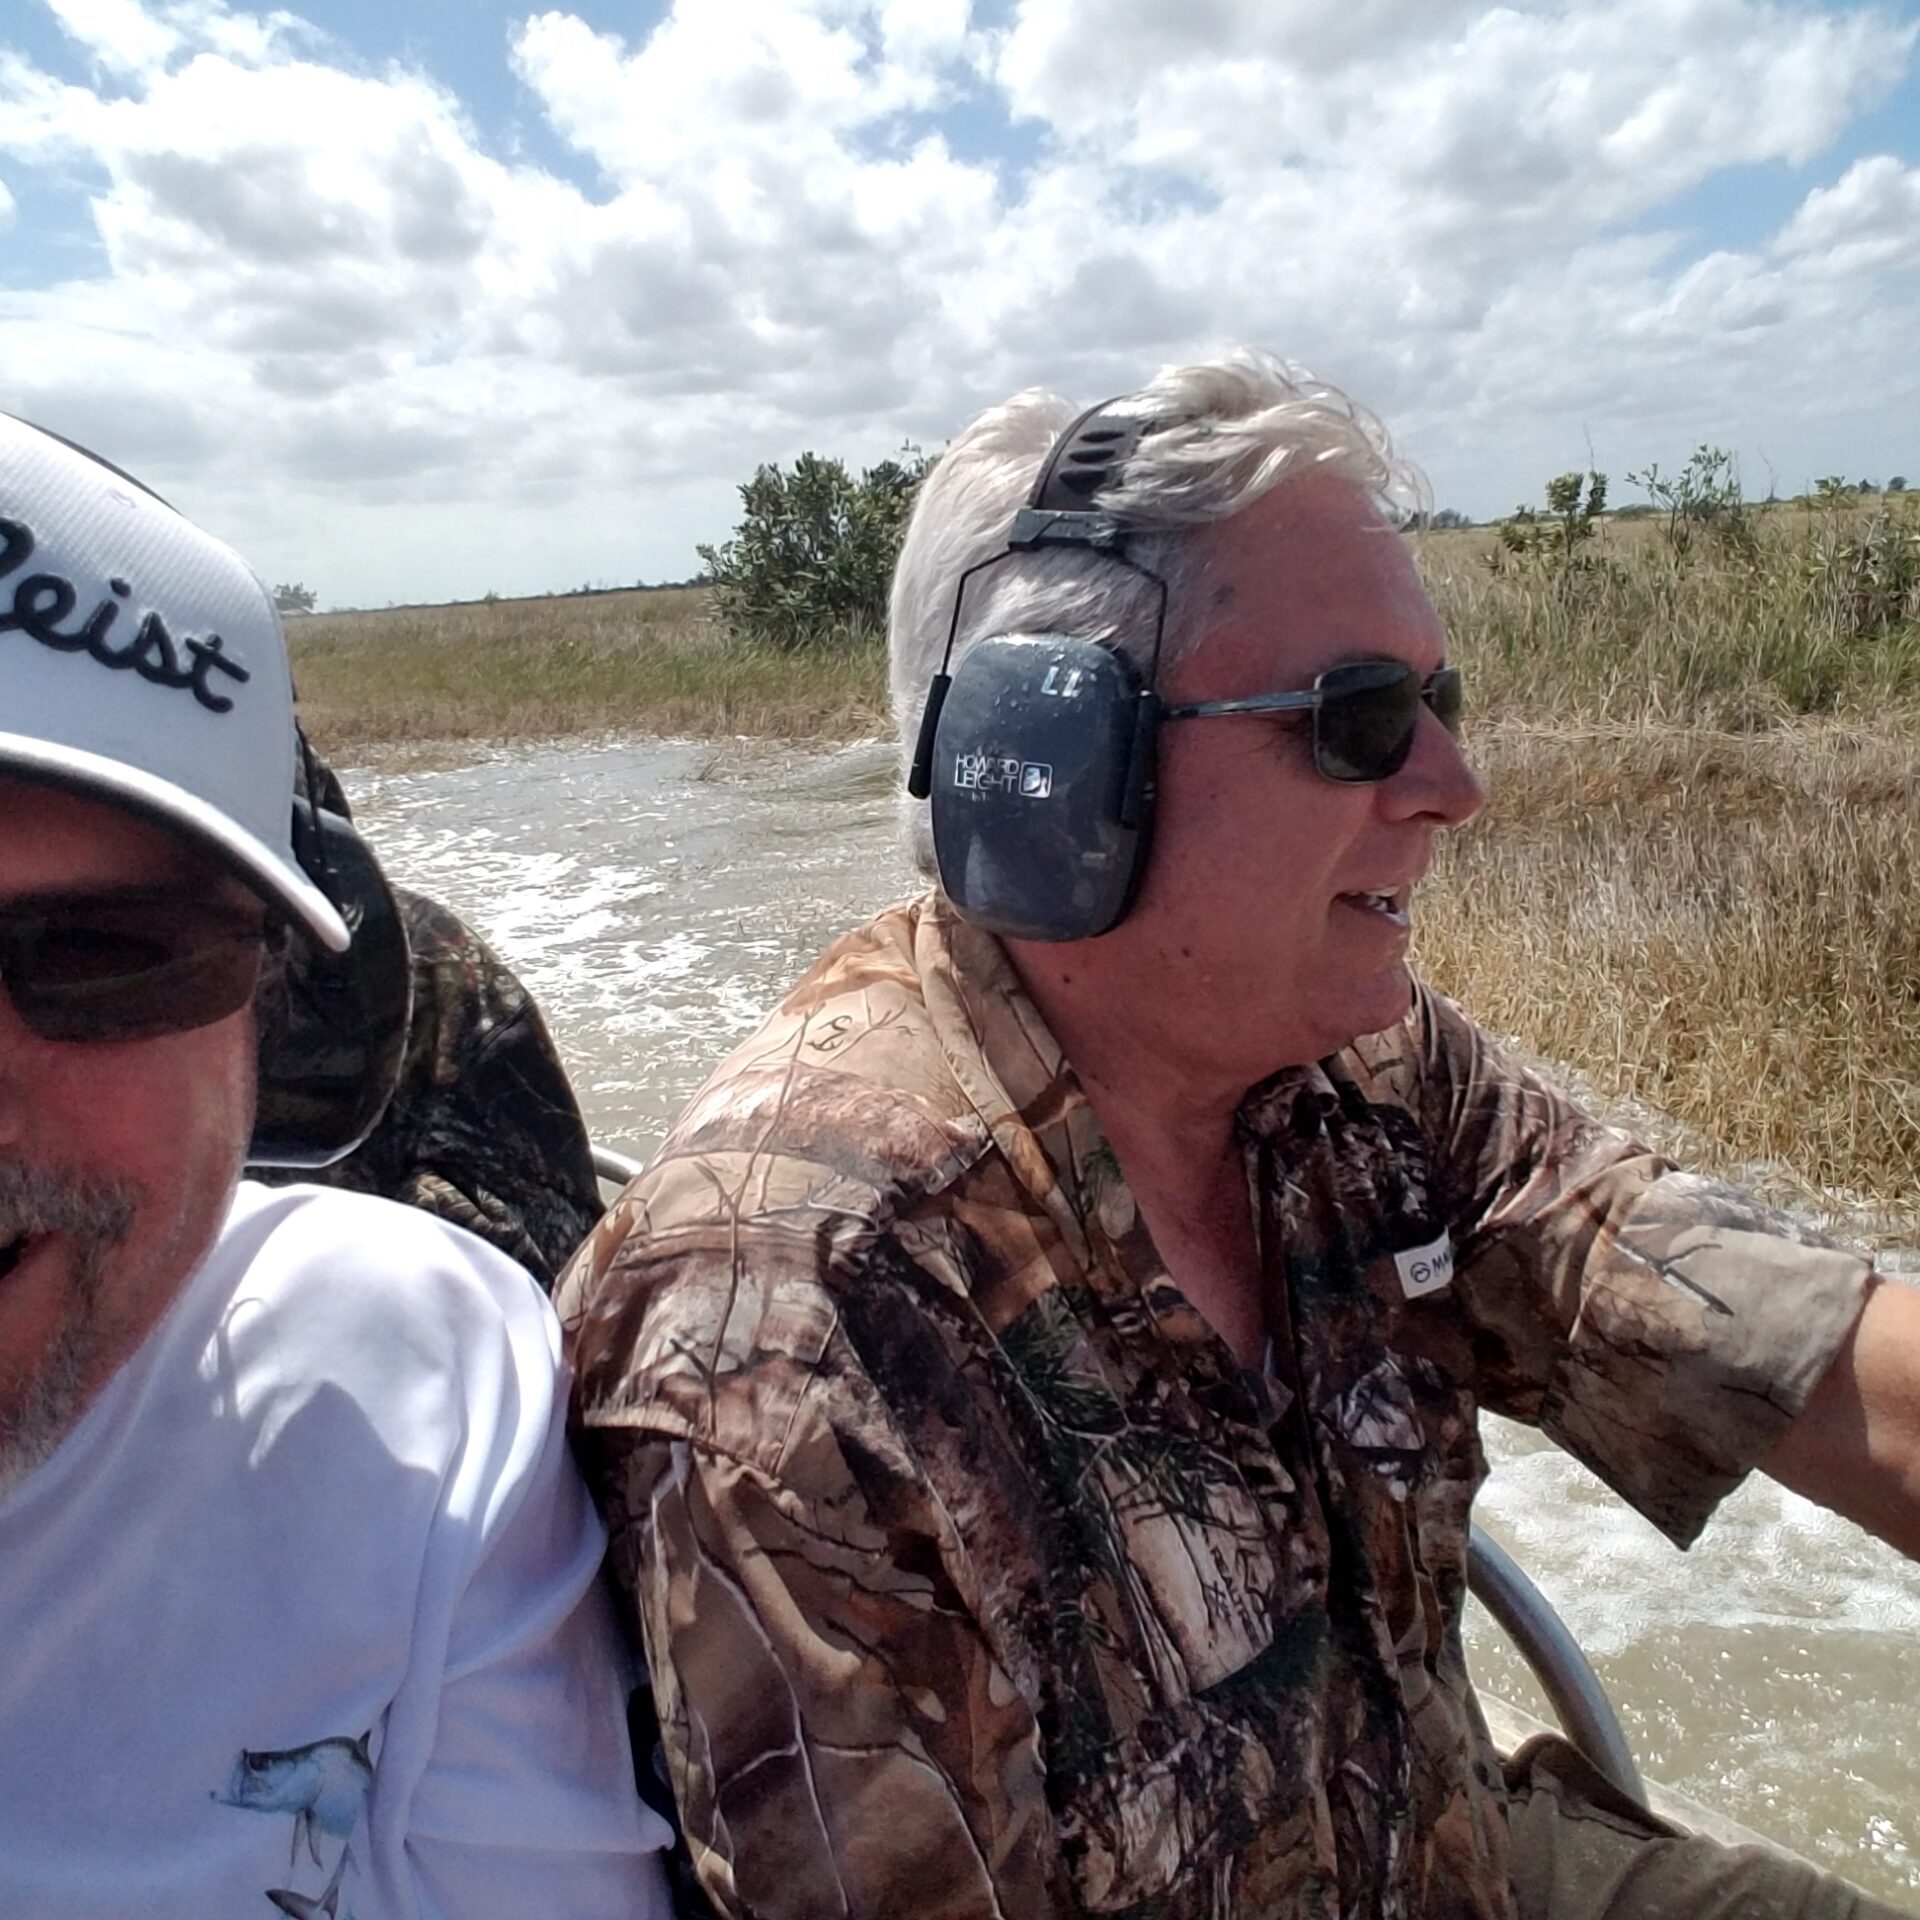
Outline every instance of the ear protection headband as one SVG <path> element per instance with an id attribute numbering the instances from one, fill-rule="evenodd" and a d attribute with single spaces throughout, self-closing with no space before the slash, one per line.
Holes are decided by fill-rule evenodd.
<path id="1" fill-rule="evenodd" d="M 361 1146 L 382 1117 L 399 1080 L 411 1022 L 411 958 L 397 900 L 370 848 L 346 816 L 319 805 L 315 764 L 308 758 L 306 792 L 293 805 L 293 850 L 302 869 L 331 899 L 351 930 L 351 948 L 337 956 L 297 938 L 286 957 L 281 1002 L 262 1018 L 256 1117 L 249 1164 L 310 1169 L 329 1166 Z"/>
<path id="2" fill-rule="evenodd" d="M 1129 530 L 1097 505 L 1153 422 L 1108 400 L 1082 414 L 1055 443 L 1009 533 L 1006 551 L 968 568 L 958 581 L 943 660 L 929 690 L 908 781 L 908 793 L 931 802 L 932 837 L 942 889 L 963 917 L 998 934 L 1057 943 L 1094 937 L 1118 925 L 1133 901 L 1150 852 L 1159 701 L 1155 688 L 1167 606 L 1165 581 L 1128 555 Z M 1021 553 L 1064 546 L 1099 553 L 1145 577 L 1159 592 L 1152 651 L 1145 677 L 1114 647 L 1054 632 L 982 638 L 949 670 L 967 588 L 974 577 Z"/>

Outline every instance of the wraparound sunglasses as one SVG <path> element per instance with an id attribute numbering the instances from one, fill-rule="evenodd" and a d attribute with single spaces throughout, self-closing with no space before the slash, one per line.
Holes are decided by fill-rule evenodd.
<path id="1" fill-rule="evenodd" d="M 39 1039 L 60 1042 L 120 1042 L 185 1032 L 212 1024 L 240 1010 L 255 993 L 270 936 L 266 916 L 152 891 L 116 891 L 111 893 L 31 896 L 0 907 L 0 982 L 24 1026 Z"/>
<path id="2" fill-rule="evenodd" d="M 1408 760 L 1423 705 L 1456 737 L 1464 714 L 1460 670 L 1444 666 L 1422 681 L 1408 664 L 1386 661 L 1363 661 L 1338 664 L 1319 675 L 1310 689 L 1169 706 L 1162 710 L 1162 721 L 1221 716 L 1309 712 L 1312 717 L 1312 751 L 1315 768 L 1324 778 L 1343 783 L 1379 782 L 1397 773 Z"/>

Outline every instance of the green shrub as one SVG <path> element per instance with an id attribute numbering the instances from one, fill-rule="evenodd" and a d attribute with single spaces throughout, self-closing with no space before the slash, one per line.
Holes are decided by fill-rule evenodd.
<path id="1" fill-rule="evenodd" d="M 1676 558 L 1686 558 L 1700 537 L 1709 535 L 1726 558 L 1752 562 L 1758 555 L 1758 534 L 1750 508 L 1746 502 L 1733 456 L 1723 449 L 1702 444 L 1675 476 L 1663 475 L 1655 462 L 1642 473 L 1628 473 L 1628 482 L 1644 491 L 1658 511 L 1665 515 L 1668 545 Z"/>
<path id="2" fill-rule="evenodd" d="M 1844 495 L 1823 492 L 1820 497 L 1821 518 L 1809 532 L 1802 559 L 1806 575 L 1818 590 L 1834 631 L 1850 638 L 1871 639 L 1920 620 L 1920 516 L 1907 508 L 1902 495 L 1868 512 L 1846 513 Z"/>
<path id="3" fill-rule="evenodd" d="M 712 580 L 714 615 L 736 639 L 792 650 L 873 635 L 884 628 L 890 579 L 916 489 L 932 463 L 916 449 L 905 448 L 900 459 L 884 460 L 855 478 L 840 460 L 803 452 L 789 474 L 776 465 L 763 466 L 740 488 L 743 516 L 734 536 L 723 545 L 697 548 Z"/>
<path id="4" fill-rule="evenodd" d="M 1560 475 L 1546 483 L 1546 513 L 1524 505 L 1498 527 L 1499 546 L 1487 556 L 1494 572 L 1516 566 L 1543 569 L 1565 576 L 1592 568 L 1592 556 L 1584 550 L 1606 508 L 1607 475 L 1592 470 L 1583 475 L 1576 471 Z"/>

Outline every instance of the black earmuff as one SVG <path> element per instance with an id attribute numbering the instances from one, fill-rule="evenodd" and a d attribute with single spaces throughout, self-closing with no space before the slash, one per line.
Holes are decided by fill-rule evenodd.
<path id="1" fill-rule="evenodd" d="M 277 1002 L 262 1010 L 259 1061 L 259 1093 L 249 1164 L 314 1170 L 335 1163 L 361 1145 L 377 1125 L 398 1083 L 411 1022 L 411 956 L 397 900 L 373 853 L 346 816 L 317 804 L 311 770 L 306 793 L 293 806 L 293 849 L 300 866 L 341 912 L 353 937 L 346 953 L 332 955 L 296 935 L 286 956 Z"/>
<path id="2" fill-rule="evenodd" d="M 1056 442 L 1010 532 L 1006 551 L 968 569 L 958 581 L 943 663 L 929 690 L 907 785 L 913 797 L 930 800 L 932 836 L 942 889 L 963 917 L 997 934 L 1056 943 L 1095 937 L 1117 926 L 1135 898 L 1150 853 L 1159 702 L 1155 686 L 1167 601 L 1165 582 L 1127 554 L 1128 530 L 1095 502 L 1112 485 L 1152 421 L 1137 412 L 1114 414 L 1112 399 L 1082 414 Z M 1096 551 L 1148 579 L 1159 593 L 1149 672 L 1143 677 L 1126 656 L 1110 645 L 1052 632 L 998 636 L 976 642 L 949 672 L 966 588 L 974 576 L 1021 553 L 1057 546 Z"/>

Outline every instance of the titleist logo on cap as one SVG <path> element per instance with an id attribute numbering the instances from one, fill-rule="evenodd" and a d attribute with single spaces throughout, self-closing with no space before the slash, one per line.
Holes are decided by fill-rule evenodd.
<path id="1" fill-rule="evenodd" d="M 108 669 L 131 672 L 162 688 L 190 691 L 200 705 L 218 715 L 232 711 L 234 700 L 216 687 L 216 675 L 241 685 L 251 678 L 246 667 L 225 655 L 223 638 L 216 633 L 176 640 L 159 611 L 148 610 L 125 645 L 113 645 L 108 638 L 134 591 L 127 580 L 114 576 L 108 583 L 111 594 L 75 625 L 66 625 L 80 599 L 73 581 L 52 571 L 37 571 L 14 581 L 10 606 L 0 609 L 0 634 L 17 631 L 57 653 L 84 654 Z M 0 582 L 26 565 L 37 547 L 34 533 L 21 521 L 0 517 Z"/>

